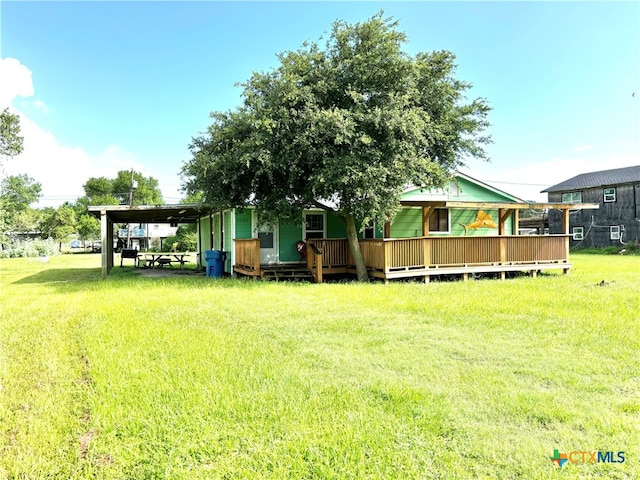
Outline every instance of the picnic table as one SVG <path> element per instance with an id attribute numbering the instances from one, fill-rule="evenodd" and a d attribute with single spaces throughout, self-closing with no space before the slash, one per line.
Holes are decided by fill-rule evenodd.
<path id="1" fill-rule="evenodd" d="M 165 252 L 148 252 L 143 254 L 143 258 L 144 266 L 154 268 L 161 268 L 165 266 L 170 266 L 174 263 L 180 263 L 180 269 L 183 269 L 184 265 L 188 261 L 187 257 L 191 254 L 187 253 Z"/>

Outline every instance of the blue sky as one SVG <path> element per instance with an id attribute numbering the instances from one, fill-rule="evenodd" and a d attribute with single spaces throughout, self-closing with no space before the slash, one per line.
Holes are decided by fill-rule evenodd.
<path id="1" fill-rule="evenodd" d="M 166 202 L 179 201 L 179 169 L 188 156 L 190 138 L 207 128 L 211 111 L 233 109 L 241 103 L 241 89 L 234 84 L 247 80 L 253 71 L 264 71 L 277 66 L 276 53 L 296 49 L 306 40 L 315 40 L 328 33 L 333 20 L 364 21 L 380 10 L 397 19 L 408 38 L 407 53 L 445 49 L 457 54 L 457 77 L 473 84 L 468 98 L 485 97 L 493 108 L 490 117 L 493 143 L 488 149 L 492 162 L 470 161 L 464 172 L 526 199 L 545 200 L 541 189 L 583 172 L 640 164 L 640 2 L 127 2 L 5 2 L 0 2 L 0 108 L 8 105 L 21 115 L 26 152 L 6 164 L 6 174 L 27 173 L 43 184 L 44 198 L 40 205 L 54 205 L 82 194 L 82 185 L 90 176 L 114 176 L 118 170 L 134 168 L 159 180 Z"/>

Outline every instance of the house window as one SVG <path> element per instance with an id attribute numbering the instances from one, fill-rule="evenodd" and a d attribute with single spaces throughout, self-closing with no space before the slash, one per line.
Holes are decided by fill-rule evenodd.
<path id="1" fill-rule="evenodd" d="M 604 202 L 615 202 L 616 200 L 616 188 L 605 188 L 604 191 Z"/>
<path id="2" fill-rule="evenodd" d="M 374 221 L 370 221 L 365 227 L 364 229 L 363 236 L 364 239 L 374 239 L 375 237 L 375 223 Z"/>
<path id="3" fill-rule="evenodd" d="M 436 209 L 429 218 L 429 232 L 449 232 L 449 211 L 446 209 Z"/>
<path id="4" fill-rule="evenodd" d="M 572 230 L 572 236 L 573 240 L 583 240 L 584 238 L 584 227 L 573 227 Z"/>
<path id="5" fill-rule="evenodd" d="M 450 192 L 449 190 L 450 197 L 459 197 L 460 195 L 460 191 L 458 183 L 456 181 L 452 181 L 450 184 Z"/>
<path id="6" fill-rule="evenodd" d="M 319 214 L 313 213 L 306 213 L 305 216 L 305 239 L 318 238 L 325 238 L 324 227 L 324 214 L 320 213 Z"/>
<path id="7" fill-rule="evenodd" d="M 562 203 L 581 203 L 582 201 L 582 192 L 569 192 L 567 193 L 563 193 L 562 196 Z"/>
<path id="8" fill-rule="evenodd" d="M 620 226 L 610 226 L 610 239 L 613 240 L 620 240 Z"/>

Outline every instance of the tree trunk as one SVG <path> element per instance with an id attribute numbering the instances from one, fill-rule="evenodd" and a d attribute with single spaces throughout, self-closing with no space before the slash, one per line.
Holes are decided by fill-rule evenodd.
<path id="1" fill-rule="evenodd" d="M 353 215 L 346 215 L 345 218 L 347 238 L 350 251 L 356 267 L 358 281 L 364 282 L 368 281 L 368 274 L 357 236 L 355 221 Z"/>

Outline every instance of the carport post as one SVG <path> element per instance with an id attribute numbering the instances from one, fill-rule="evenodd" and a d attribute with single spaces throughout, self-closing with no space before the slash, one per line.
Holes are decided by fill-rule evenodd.
<path id="1" fill-rule="evenodd" d="M 106 210 L 101 210 L 101 237 L 102 241 L 101 252 L 102 278 L 106 278 L 110 272 L 114 262 L 113 255 L 113 224 L 109 218 Z"/>

